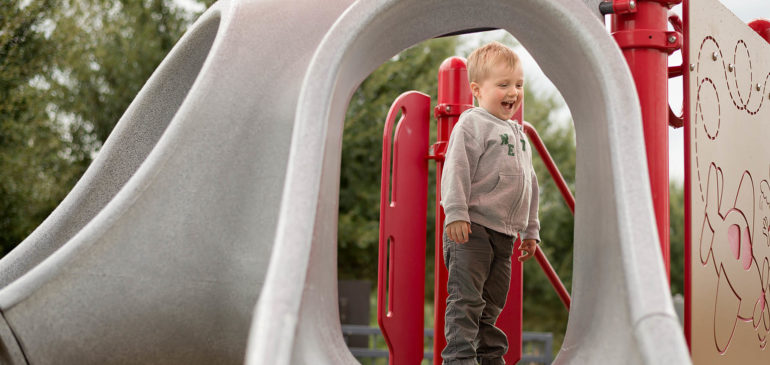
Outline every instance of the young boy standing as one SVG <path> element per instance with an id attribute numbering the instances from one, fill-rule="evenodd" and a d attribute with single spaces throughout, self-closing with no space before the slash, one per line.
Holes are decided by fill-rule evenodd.
<path id="1" fill-rule="evenodd" d="M 509 48 L 497 42 L 492 42 L 472 52 L 467 61 L 471 90 L 479 106 L 465 111 L 454 128 L 449 140 L 441 184 L 442 205 L 446 214 L 443 252 L 448 271 L 448 294 L 445 318 L 445 336 L 448 343 L 441 354 L 445 365 L 504 364 L 503 355 L 507 352 L 508 344 L 506 335 L 494 325 L 505 304 L 510 282 L 513 244 L 518 233 L 522 238 L 520 261 L 528 260 L 534 255 L 539 239 L 538 201 L 538 184 L 531 160 L 531 149 L 521 126 L 510 119 L 521 104 L 523 95 L 523 70 L 517 55 Z"/>

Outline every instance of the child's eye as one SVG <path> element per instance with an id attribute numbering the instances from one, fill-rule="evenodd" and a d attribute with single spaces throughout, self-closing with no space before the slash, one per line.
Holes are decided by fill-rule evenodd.
<path id="1" fill-rule="evenodd" d="M 501 84 L 498 84 L 499 87 L 506 87 L 509 85 L 507 84 L 503 84 L 505 83 Z"/>

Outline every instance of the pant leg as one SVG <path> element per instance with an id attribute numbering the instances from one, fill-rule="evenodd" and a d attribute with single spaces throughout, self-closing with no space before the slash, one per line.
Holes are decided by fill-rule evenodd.
<path id="1" fill-rule="evenodd" d="M 476 348 L 474 344 L 479 328 L 479 321 L 485 304 L 482 295 L 483 286 L 487 279 L 490 265 L 494 257 L 494 251 L 491 245 L 489 236 L 485 228 L 473 223 L 468 243 L 460 244 L 453 242 L 444 233 L 444 257 L 448 272 L 447 291 L 448 289 L 447 306 L 445 316 L 445 336 L 448 343 L 441 354 L 445 364 L 471 364 L 476 365 Z"/>
<path id="2" fill-rule="evenodd" d="M 486 304 L 482 312 L 479 324 L 477 355 L 482 365 L 496 365 L 505 363 L 502 358 L 508 350 L 508 342 L 505 333 L 495 325 L 496 321 L 505 305 L 511 278 L 511 259 L 513 251 L 513 237 L 489 229 L 494 254 L 489 273 L 483 289 L 483 298 Z"/>

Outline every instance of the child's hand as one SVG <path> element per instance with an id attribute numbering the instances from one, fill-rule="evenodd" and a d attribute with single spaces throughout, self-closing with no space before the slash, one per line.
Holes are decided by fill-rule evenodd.
<path id="1" fill-rule="evenodd" d="M 445 230 L 449 238 L 453 241 L 460 244 L 468 242 L 468 236 L 471 232 L 470 223 L 465 221 L 458 220 L 451 223 L 447 225 Z"/>
<path id="2" fill-rule="evenodd" d="M 526 261 L 532 258 L 535 254 L 537 249 L 538 249 L 537 245 L 537 241 L 533 239 L 523 239 L 519 249 L 522 254 L 518 258 L 519 261 L 522 262 Z"/>

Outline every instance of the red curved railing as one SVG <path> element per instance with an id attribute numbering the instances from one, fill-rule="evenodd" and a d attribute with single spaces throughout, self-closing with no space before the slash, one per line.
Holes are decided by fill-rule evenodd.
<path id="1" fill-rule="evenodd" d="M 430 96 L 412 90 L 398 97 L 389 111 L 383 134 L 378 272 L 377 309 L 378 324 L 388 345 L 390 364 L 418 364 L 423 358 L 424 281 L 416 278 L 424 278 L 426 254 L 425 245 L 427 215 L 428 165 L 425 155 L 429 145 Z M 396 121 L 399 111 L 403 117 Z"/>

